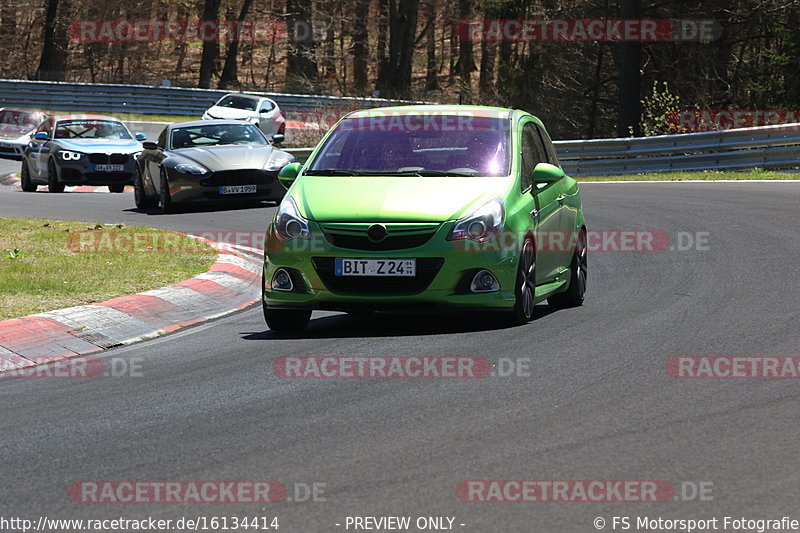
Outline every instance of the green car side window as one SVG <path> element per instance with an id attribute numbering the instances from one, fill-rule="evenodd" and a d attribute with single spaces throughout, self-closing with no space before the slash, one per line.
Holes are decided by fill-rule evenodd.
<path id="1" fill-rule="evenodd" d="M 545 153 L 541 143 L 540 137 L 533 122 L 528 122 L 523 125 L 521 144 L 522 148 L 522 165 L 521 187 L 522 191 L 528 190 L 532 185 L 533 171 L 538 163 L 547 161 Z"/>

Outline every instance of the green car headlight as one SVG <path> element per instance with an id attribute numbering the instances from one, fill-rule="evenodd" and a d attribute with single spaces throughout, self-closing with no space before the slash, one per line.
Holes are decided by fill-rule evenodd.
<path id="1" fill-rule="evenodd" d="M 307 220 L 300 215 L 292 197 L 286 197 L 281 203 L 277 212 L 275 222 L 275 229 L 277 234 L 281 240 L 286 241 L 297 239 L 311 240 L 311 232 Z"/>
<path id="2" fill-rule="evenodd" d="M 484 204 L 479 208 L 473 211 L 468 215 L 458 220 L 448 236 L 446 240 L 456 240 L 467 239 L 479 242 L 483 242 L 493 237 L 502 230 L 504 224 L 505 214 L 504 204 L 501 199 L 495 198 Z"/>

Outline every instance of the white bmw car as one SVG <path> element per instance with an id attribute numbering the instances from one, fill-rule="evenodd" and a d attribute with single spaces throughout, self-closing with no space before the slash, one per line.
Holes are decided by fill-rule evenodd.
<path id="1" fill-rule="evenodd" d="M 232 93 L 226 95 L 204 113 L 201 119 L 208 120 L 222 119 L 231 120 L 240 120 L 247 121 L 255 125 L 268 137 L 278 134 L 285 135 L 285 120 L 277 104 L 271 99 L 259 96 L 242 93 Z"/>

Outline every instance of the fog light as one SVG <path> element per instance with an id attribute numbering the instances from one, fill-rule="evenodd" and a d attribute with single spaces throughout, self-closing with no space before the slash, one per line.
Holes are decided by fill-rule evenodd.
<path id="1" fill-rule="evenodd" d="M 281 268 L 277 270 L 273 276 L 272 281 L 272 287 L 274 290 L 285 291 L 293 291 L 293 284 L 291 278 L 286 270 Z"/>
<path id="2" fill-rule="evenodd" d="M 471 292 L 493 292 L 499 290 L 499 283 L 493 274 L 486 270 L 480 270 L 473 278 L 470 288 Z"/>

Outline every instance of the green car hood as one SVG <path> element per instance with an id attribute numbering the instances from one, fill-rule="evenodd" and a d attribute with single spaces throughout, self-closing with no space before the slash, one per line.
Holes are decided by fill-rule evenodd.
<path id="1" fill-rule="evenodd" d="M 290 193 L 305 218 L 320 222 L 441 222 L 457 218 L 479 201 L 506 196 L 510 177 L 330 177 L 303 176 L 296 181 Z"/>

